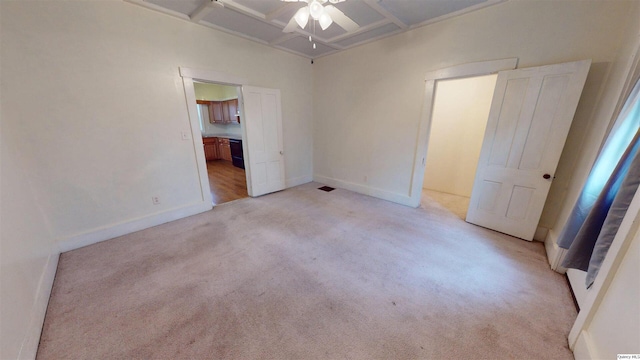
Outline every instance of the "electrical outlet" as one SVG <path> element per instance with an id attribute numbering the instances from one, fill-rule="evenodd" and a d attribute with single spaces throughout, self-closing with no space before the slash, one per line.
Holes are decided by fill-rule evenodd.
<path id="1" fill-rule="evenodd" d="M 160 198 L 157 196 L 152 196 L 152 202 L 155 206 L 156 205 L 160 204 Z"/>

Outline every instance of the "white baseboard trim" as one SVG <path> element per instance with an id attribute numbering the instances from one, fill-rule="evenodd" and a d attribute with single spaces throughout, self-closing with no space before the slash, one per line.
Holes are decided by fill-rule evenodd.
<path id="1" fill-rule="evenodd" d="M 18 359 L 35 359 L 41 335 L 49 300 L 51 293 L 56 272 L 60 253 L 54 249 L 54 253 L 50 254 L 43 269 L 39 282 L 35 299 L 31 312 L 31 316 L 25 337 L 20 348 Z"/>
<path id="2" fill-rule="evenodd" d="M 213 209 L 211 203 L 201 202 L 199 203 L 172 209 L 147 216 L 106 226 L 80 234 L 58 241 L 60 252 L 64 252 L 76 249 L 127 234 L 193 215 Z"/>
<path id="3" fill-rule="evenodd" d="M 412 207 L 415 207 L 412 202 L 410 197 L 407 195 L 395 193 L 380 189 L 332 178 L 326 177 L 318 174 L 314 174 L 313 180 L 330 186 L 344 189 L 385 200 Z"/>
<path id="4" fill-rule="evenodd" d="M 544 241 L 547 258 L 551 269 L 557 272 L 562 274 L 566 273 L 566 269 L 560 265 L 566 251 L 557 245 L 557 235 L 553 229 L 549 229 Z"/>
<path id="5" fill-rule="evenodd" d="M 285 188 L 289 188 L 301 185 L 313 181 L 313 177 L 310 175 L 306 176 L 304 176 L 287 179 L 285 181 Z"/>
<path id="6" fill-rule="evenodd" d="M 574 355 L 575 360 L 586 360 L 597 359 L 599 358 L 596 353 L 590 336 L 587 331 L 582 331 L 577 340 L 575 345 L 573 349 Z"/>

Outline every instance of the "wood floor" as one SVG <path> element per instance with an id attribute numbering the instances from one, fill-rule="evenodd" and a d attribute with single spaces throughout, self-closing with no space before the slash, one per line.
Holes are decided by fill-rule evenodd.
<path id="1" fill-rule="evenodd" d="M 230 161 L 222 160 L 207 161 L 207 168 L 213 205 L 215 205 L 243 198 L 248 197 L 246 183 L 245 170 L 234 166 Z"/>

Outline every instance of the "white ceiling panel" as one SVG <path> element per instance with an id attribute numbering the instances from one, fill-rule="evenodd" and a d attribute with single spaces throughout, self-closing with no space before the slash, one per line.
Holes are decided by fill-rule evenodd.
<path id="1" fill-rule="evenodd" d="M 392 23 L 374 29 L 345 39 L 337 42 L 338 45 L 342 46 L 347 47 L 363 42 L 381 37 L 402 29 L 396 25 Z"/>
<path id="2" fill-rule="evenodd" d="M 198 8 L 202 2 L 202 0 L 145 0 L 145 1 L 167 9 L 181 13 L 186 15 L 190 14 Z"/>
<path id="3" fill-rule="evenodd" d="M 360 26 L 365 26 L 384 19 L 385 17 L 376 11 L 364 2 L 360 0 L 358 1 L 345 1 L 341 3 L 335 5 L 336 7 L 348 16 Z"/>
<path id="4" fill-rule="evenodd" d="M 379 0 L 379 5 L 388 11 L 406 24 L 411 26 L 461 10 L 468 7 L 475 6 L 488 0 L 440 0 L 418 1 Z"/>
<path id="5" fill-rule="evenodd" d="M 281 28 L 250 17 L 229 9 L 220 7 L 215 7 L 204 17 L 203 21 L 207 22 L 214 25 L 222 27 L 228 30 L 240 33 L 266 42 L 270 42 L 284 35 Z"/>
<path id="6" fill-rule="evenodd" d="M 124 1 L 162 12 L 221 30 L 311 58 L 316 58 L 337 51 L 334 47 L 344 49 L 359 45 L 392 34 L 410 30 L 428 23 L 459 15 L 502 2 L 507 0 L 346 0 L 335 6 L 360 27 L 348 32 L 335 22 L 325 30 L 321 29 L 317 21 L 310 18 L 305 29 L 295 28 L 292 33 L 286 34 L 282 30 L 301 7 L 308 6 L 306 2 L 286 2 L 279 0 L 124 0 Z M 308 34 L 327 45 L 317 43 L 317 49 L 314 50 L 308 40 Z M 327 1 L 324 6 L 329 5 Z"/>

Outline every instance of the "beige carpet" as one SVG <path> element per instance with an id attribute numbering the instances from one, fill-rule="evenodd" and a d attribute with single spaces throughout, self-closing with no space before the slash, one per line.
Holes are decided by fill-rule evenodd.
<path id="1" fill-rule="evenodd" d="M 422 194 L 422 198 L 423 202 L 429 202 L 432 207 L 440 207 L 441 209 L 445 209 L 454 214 L 463 220 L 466 219 L 466 215 L 470 202 L 470 198 L 458 195 L 449 194 L 431 190 L 423 189 Z"/>
<path id="2" fill-rule="evenodd" d="M 576 314 L 564 277 L 548 269 L 542 244 L 525 242 L 466 223 L 443 206 L 429 200 L 417 210 L 339 189 L 329 193 L 315 189 L 320 185 L 312 183 L 256 199 L 247 198 L 219 206 L 212 211 L 62 254 L 38 352 L 39 359 L 424 359 L 573 359 L 565 341 Z"/>

